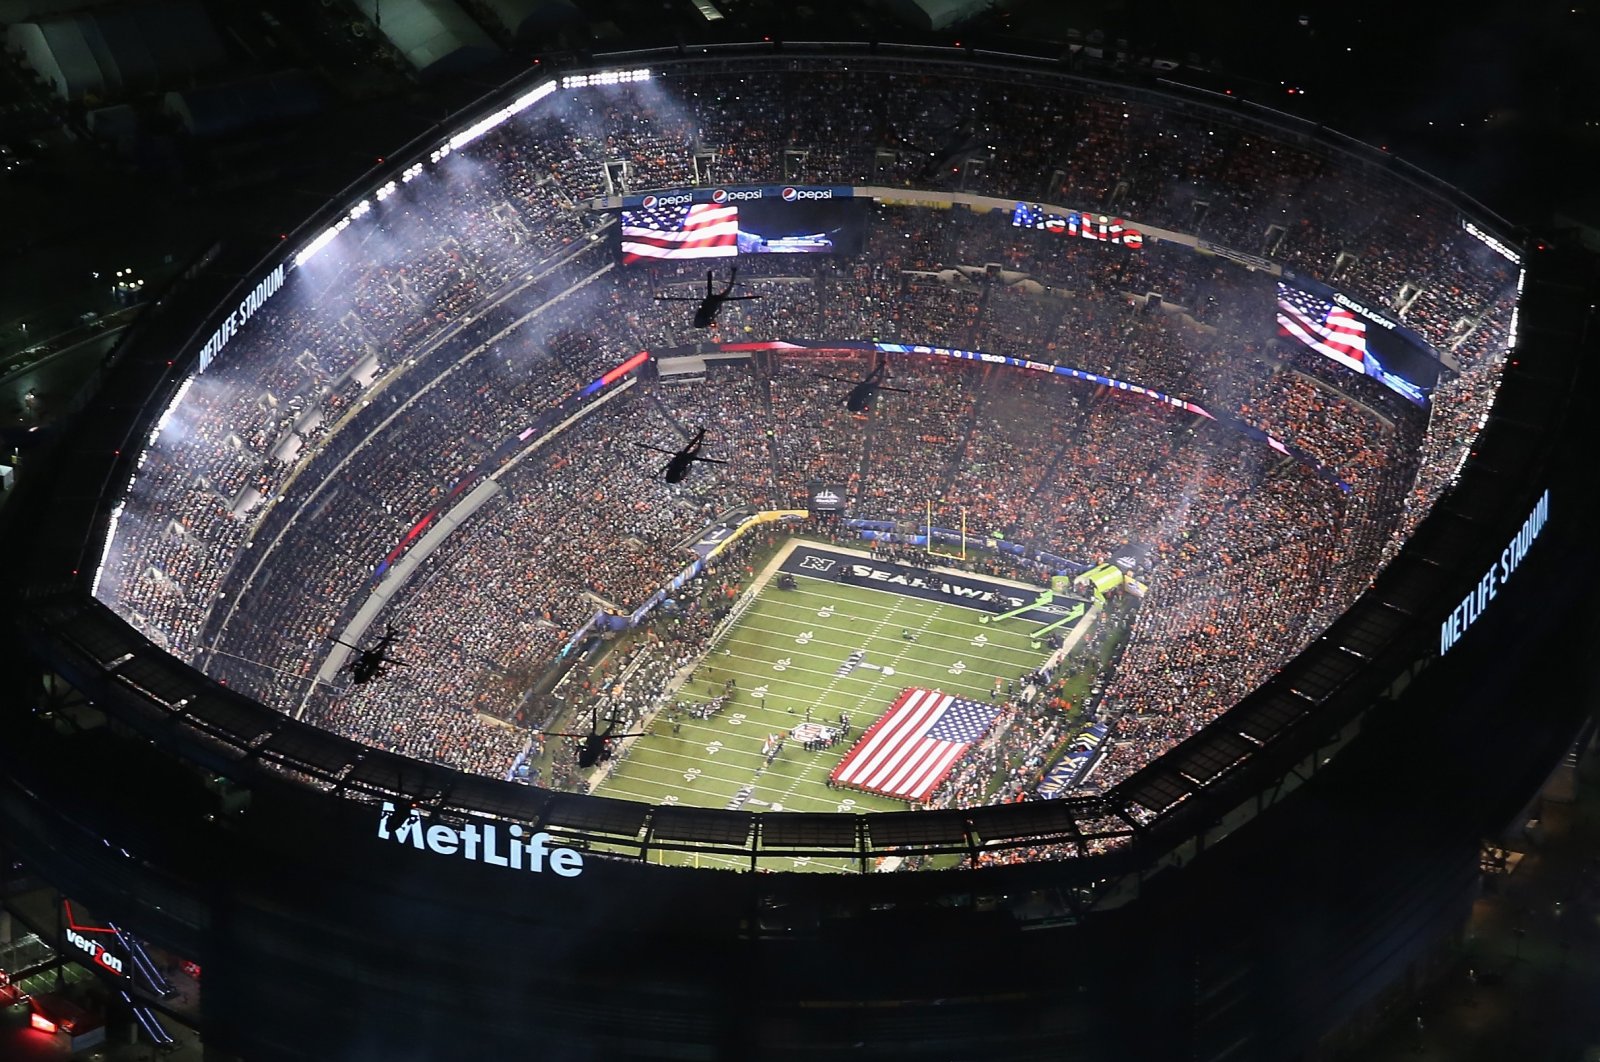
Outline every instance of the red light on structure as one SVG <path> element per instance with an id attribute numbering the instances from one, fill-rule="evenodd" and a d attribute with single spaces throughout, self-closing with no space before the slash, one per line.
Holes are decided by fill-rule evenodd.
<path id="1" fill-rule="evenodd" d="M 30 1019 L 31 1028 L 49 1034 L 54 1034 L 57 1030 L 57 1025 L 43 1015 L 38 1013 L 32 1013 Z"/>

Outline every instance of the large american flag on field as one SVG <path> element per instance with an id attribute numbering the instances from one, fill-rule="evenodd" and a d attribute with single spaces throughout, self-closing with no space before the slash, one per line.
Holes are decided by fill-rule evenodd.
<path id="1" fill-rule="evenodd" d="M 911 801 L 925 801 L 967 750 L 987 732 L 1001 706 L 955 697 L 938 690 L 911 688 L 904 691 L 891 709 L 867 730 L 831 774 L 833 783 Z"/>
<path id="2" fill-rule="evenodd" d="M 1361 373 L 1368 373 L 1365 322 L 1349 310 L 1279 281 L 1277 322 L 1283 331 L 1316 351 Z"/>
<path id="3" fill-rule="evenodd" d="M 623 264 L 629 264 L 644 259 L 688 259 L 736 256 L 737 252 L 738 226 L 738 207 L 712 204 L 658 206 L 621 212 Z"/>

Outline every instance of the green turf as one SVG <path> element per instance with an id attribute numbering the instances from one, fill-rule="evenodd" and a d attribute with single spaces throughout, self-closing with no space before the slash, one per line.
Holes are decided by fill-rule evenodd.
<path id="1" fill-rule="evenodd" d="M 1041 625 L 1023 619 L 980 625 L 981 611 L 954 604 L 926 601 L 883 590 L 798 576 L 796 590 L 785 591 L 770 582 L 714 647 L 676 699 L 689 703 L 710 700 L 731 677 L 738 687 L 730 703 L 709 720 L 680 716 L 678 734 L 663 711 L 593 792 L 631 800 L 722 808 L 746 785 L 754 786 L 748 810 L 837 811 L 906 810 L 906 802 L 825 786 L 825 780 L 859 735 L 889 709 L 903 688 L 919 686 L 986 701 L 997 679 L 1016 679 L 1042 664 L 1049 650 L 1030 648 L 1028 635 Z M 835 726 L 841 711 L 851 714 L 852 735 L 832 748 L 810 753 L 791 741 L 770 767 L 764 766 L 763 741 L 804 721 L 808 705 L 815 721 Z M 857 648 L 866 652 L 866 663 L 894 669 L 892 675 L 862 667 L 840 677 L 836 669 Z M 701 855 L 700 865 L 718 865 L 717 858 Z M 917 634 L 914 642 L 901 637 L 906 628 Z"/>

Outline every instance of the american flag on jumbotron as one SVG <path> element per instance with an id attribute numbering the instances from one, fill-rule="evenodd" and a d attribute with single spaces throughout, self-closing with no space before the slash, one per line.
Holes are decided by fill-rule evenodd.
<path id="1" fill-rule="evenodd" d="M 629 264 L 644 259 L 687 259 L 736 256 L 737 252 L 738 226 L 738 207 L 712 204 L 662 206 L 621 211 L 623 264 Z"/>
<path id="2" fill-rule="evenodd" d="M 958 698 L 934 689 L 910 688 L 904 691 L 889 711 L 864 733 L 831 774 L 833 783 L 910 801 L 925 801 L 972 744 L 986 733 L 1000 710 L 1000 705 Z"/>
<path id="3" fill-rule="evenodd" d="M 1365 322 L 1345 308 L 1279 281 L 1277 322 L 1284 333 L 1297 339 L 1314 350 L 1361 373 L 1368 372 L 1365 360 L 1367 354 Z"/>

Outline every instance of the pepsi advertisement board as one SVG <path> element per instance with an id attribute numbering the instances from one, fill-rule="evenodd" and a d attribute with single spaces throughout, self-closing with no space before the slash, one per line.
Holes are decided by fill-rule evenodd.
<path id="1" fill-rule="evenodd" d="M 670 190 L 622 197 L 621 205 L 624 210 L 639 208 L 650 209 L 660 206 L 686 206 L 696 204 L 730 205 L 735 206 L 758 202 L 780 202 L 792 204 L 849 200 L 855 197 L 855 190 L 849 186 L 813 186 L 774 185 L 764 186 L 723 187 L 719 186 Z"/>

